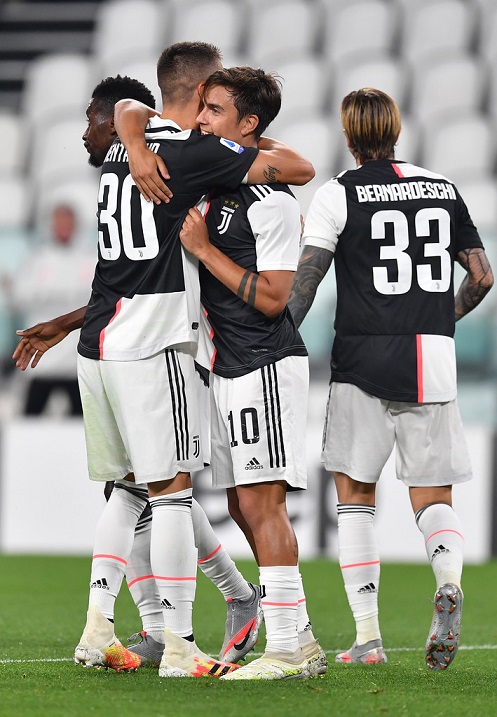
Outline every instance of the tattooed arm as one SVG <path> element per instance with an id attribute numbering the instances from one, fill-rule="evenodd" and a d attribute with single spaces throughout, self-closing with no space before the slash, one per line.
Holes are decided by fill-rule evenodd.
<path id="1" fill-rule="evenodd" d="M 491 288 L 494 282 L 493 273 L 486 255 L 483 249 L 477 248 L 463 250 L 458 253 L 456 258 L 460 265 L 466 270 L 467 274 L 464 278 L 459 288 L 455 297 L 455 319 L 457 321 L 474 309 L 480 303 Z"/>
<path id="2" fill-rule="evenodd" d="M 259 273 L 247 270 L 234 262 L 216 247 L 210 243 L 206 225 L 201 213 L 195 208 L 191 208 L 185 220 L 179 236 L 184 248 L 198 258 L 213 275 L 235 294 L 244 301 L 269 317 L 277 316 L 286 306 L 292 283 L 294 272 L 285 270 L 263 271 Z"/>
<path id="3" fill-rule="evenodd" d="M 298 328 L 307 314 L 314 300 L 318 287 L 331 265 L 334 254 L 329 250 L 309 245 L 305 247 L 300 258 L 296 274 L 295 274 L 288 304 L 294 320 Z"/>

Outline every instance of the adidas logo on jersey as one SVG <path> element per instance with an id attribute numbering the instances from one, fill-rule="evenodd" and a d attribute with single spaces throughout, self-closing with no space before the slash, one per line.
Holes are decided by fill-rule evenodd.
<path id="1" fill-rule="evenodd" d="M 372 582 L 368 584 L 359 589 L 358 592 L 359 594 L 372 593 L 377 593 L 377 589 L 375 585 Z"/>
<path id="2" fill-rule="evenodd" d="M 441 544 L 434 550 L 434 551 L 431 557 L 431 561 L 432 560 L 438 555 L 444 553 L 449 552 L 451 551 Z"/>
<path id="3" fill-rule="evenodd" d="M 167 609 L 175 610 L 175 608 L 167 599 L 163 599 L 160 604 L 161 604 L 161 607 Z"/>
<path id="4" fill-rule="evenodd" d="M 254 457 L 249 461 L 245 467 L 245 470 L 255 470 L 262 469 L 265 467 L 264 466 L 260 464 L 258 460 Z"/>
<path id="5" fill-rule="evenodd" d="M 94 589 L 95 588 L 109 590 L 108 584 L 106 578 L 101 578 L 103 579 L 98 579 L 92 583 L 90 585 L 90 589 Z"/>

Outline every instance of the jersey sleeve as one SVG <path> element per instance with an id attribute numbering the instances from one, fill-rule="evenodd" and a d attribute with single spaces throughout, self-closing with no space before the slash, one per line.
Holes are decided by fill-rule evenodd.
<path id="1" fill-rule="evenodd" d="M 234 190 L 243 182 L 259 151 L 257 148 L 241 146 L 234 142 L 212 135 L 201 136 L 197 135 L 196 141 L 190 142 L 186 148 L 188 154 L 187 161 L 183 165 L 193 188 L 205 192 L 212 189 Z"/>
<path id="2" fill-rule="evenodd" d="M 329 250 L 334 253 L 339 237 L 345 226 L 347 219 L 347 205 L 345 187 L 333 178 L 317 190 L 311 202 L 305 223 L 304 236 L 304 246 L 310 245 Z"/>
<path id="3" fill-rule="evenodd" d="M 296 271 L 299 257 L 300 233 L 300 210 L 297 200 L 291 195 L 282 191 L 273 191 L 259 201 L 253 203 L 248 210 L 247 217 L 256 241 L 257 271 L 283 270 Z"/>
<path id="4" fill-rule="evenodd" d="M 456 241 L 455 245 L 456 253 L 465 249 L 476 248 L 484 248 L 477 230 L 471 218 L 466 205 L 460 194 L 456 191 Z"/>

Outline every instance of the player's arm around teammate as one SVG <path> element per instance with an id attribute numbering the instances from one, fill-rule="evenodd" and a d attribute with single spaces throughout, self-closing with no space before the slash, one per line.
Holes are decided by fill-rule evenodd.
<path id="1" fill-rule="evenodd" d="M 169 178 L 169 173 L 163 161 L 147 147 L 144 137 L 144 131 L 150 118 L 157 115 L 156 111 L 135 100 L 124 100 L 117 103 L 115 109 L 115 125 L 120 138 L 128 152 L 130 172 L 143 197 L 157 203 L 170 201 L 172 194 L 163 180 Z M 289 184 L 304 185 L 313 179 L 315 172 L 312 164 L 288 146 L 279 141 L 264 136 L 259 144 L 260 152 L 248 172 L 247 183 L 267 183 L 284 182 Z M 200 97 L 203 90 L 203 84 L 199 89 Z"/>

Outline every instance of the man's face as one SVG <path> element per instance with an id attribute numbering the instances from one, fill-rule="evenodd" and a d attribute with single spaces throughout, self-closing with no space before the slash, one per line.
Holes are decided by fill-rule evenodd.
<path id="1" fill-rule="evenodd" d="M 113 123 L 113 117 L 106 111 L 92 100 L 89 105 L 86 112 L 88 120 L 87 128 L 82 138 L 86 149 L 89 154 L 89 165 L 96 167 L 100 167 L 103 163 L 108 150 L 116 136 Z"/>
<path id="2" fill-rule="evenodd" d="M 197 119 L 202 134 L 212 134 L 229 139 L 239 144 L 243 144 L 246 137 L 242 134 L 241 129 L 243 122 L 238 122 L 238 114 L 233 102 L 232 97 L 226 88 L 219 86 L 214 86 L 205 93 L 204 100 L 204 105 Z"/>

